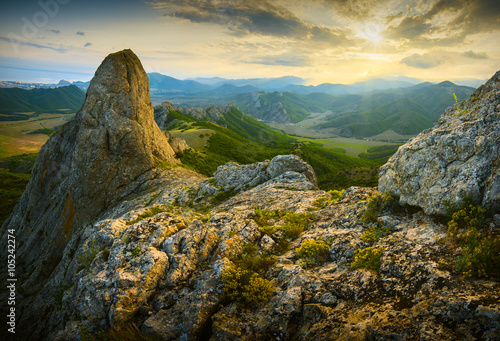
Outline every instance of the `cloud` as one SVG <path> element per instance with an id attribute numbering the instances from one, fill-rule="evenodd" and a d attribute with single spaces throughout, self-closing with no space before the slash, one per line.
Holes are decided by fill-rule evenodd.
<path id="1" fill-rule="evenodd" d="M 51 29 L 53 30 L 50 30 L 48 31 L 56 34 L 60 34 L 60 30 L 59 30 Z"/>
<path id="2" fill-rule="evenodd" d="M 86 47 L 92 46 L 92 43 L 88 42 L 83 46 Z"/>
<path id="3" fill-rule="evenodd" d="M 424 55 L 417 54 L 413 54 L 401 60 L 401 63 L 403 63 L 409 66 L 422 69 L 427 69 L 435 67 L 443 63 L 443 59 L 441 57 L 437 56 L 432 56 L 429 54 L 422 54 Z"/>
<path id="4" fill-rule="evenodd" d="M 209 0 L 188 0 L 184 1 L 172 0 L 157 0 L 147 3 L 157 10 L 163 12 L 164 16 L 182 19 L 195 23 L 213 23 L 225 26 L 233 36 L 260 35 L 328 43 L 332 45 L 348 44 L 350 40 L 348 36 L 350 32 L 346 29 L 336 29 L 324 26 L 320 26 L 305 22 L 285 7 L 273 4 L 268 0 L 245 1 L 241 0 L 221 0 L 216 3 Z"/>
<path id="5" fill-rule="evenodd" d="M 423 6 L 424 2 L 413 7 L 408 7 L 406 14 L 398 21 L 398 17 L 393 15 L 386 15 L 386 22 L 390 24 L 384 34 L 388 39 L 405 41 L 415 46 L 428 46 L 432 44 L 451 45 L 464 42 L 467 37 L 475 34 L 496 31 L 500 31 L 500 1 L 496 0 L 477 0 L 473 1 L 467 0 L 436 0 L 427 6 Z"/>
<path id="6" fill-rule="evenodd" d="M 84 36 L 85 34 L 85 33 L 81 31 L 77 31 L 79 32 L 76 32 L 76 35 Z"/>
<path id="7" fill-rule="evenodd" d="M 468 51 L 461 53 L 461 56 L 463 56 L 467 58 L 476 59 L 488 59 L 488 55 L 486 53 L 482 52 L 476 53 L 471 50 L 469 51 Z"/>
<path id="8" fill-rule="evenodd" d="M 42 49 L 48 49 L 61 53 L 66 53 L 68 50 L 61 47 L 56 47 L 49 45 L 45 45 L 34 43 L 29 42 L 27 41 L 23 41 L 12 38 L 13 39 L 2 37 L 0 37 L 0 41 L 4 41 L 10 43 L 14 45 L 20 45 L 32 47 Z"/>
<path id="9" fill-rule="evenodd" d="M 241 62 L 246 63 L 254 64 L 271 65 L 283 66 L 296 67 L 308 66 L 312 63 L 309 57 L 305 55 L 294 54 L 290 53 L 283 53 L 285 54 L 275 55 L 260 56 Z"/>

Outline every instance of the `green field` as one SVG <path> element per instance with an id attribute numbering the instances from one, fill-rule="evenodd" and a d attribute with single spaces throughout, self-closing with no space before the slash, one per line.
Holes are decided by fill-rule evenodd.
<path id="1" fill-rule="evenodd" d="M 387 145 L 399 145 L 407 141 L 411 136 L 404 136 L 395 133 L 391 134 L 387 132 L 379 136 L 375 136 L 368 139 L 360 139 L 334 136 L 323 133 L 310 130 L 303 126 L 301 121 L 300 125 L 294 124 L 289 124 L 267 123 L 271 127 L 282 131 L 297 138 L 300 141 L 315 143 L 326 148 L 334 150 L 343 149 L 347 155 L 358 157 L 359 154 L 366 153 L 368 149 L 378 146 Z"/>
<path id="2" fill-rule="evenodd" d="M 32 133 L 36 131 L 41 131 L 45 129 L 53 129 L 64 124 L 75 115 L 63 115 L 59 114 L 44 114 L 22 121 L 6 121 L 0 122 L 0 158 L 23 154 L 38 152 L 43 145 L 49 138 L 46 133 Z"/>

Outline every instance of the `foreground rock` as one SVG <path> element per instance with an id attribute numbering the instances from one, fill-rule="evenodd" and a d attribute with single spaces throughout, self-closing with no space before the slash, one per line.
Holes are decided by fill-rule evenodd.
<path id="1" fill-rule="evenodd" d="M 182 191 L 181 186 L 191 182 L 190 188 L 198 188 L 200 180 L 184 174 L 182 184 L 127 201 L 107 219 L 96 222 L 87 237 L 85 245 L 94 241 L 99 252 L 88 268 L 75 275 L 73 287 L 64 292 L 62 302 L 64 315 L 79 317 L 69 321 L 57 335 L 60 340 L 79 340 L 88 332 L 133 322 L 146 334 L 156 335 L 163 340 L 267 340 L 272 339 L 293 340 L 328 339 L 343 340 L 388 339 L 411 340 L 496 340 L 500 335 L 500 285 L 493 281 L 465 281 L 438 266 L 438 260 L 451 252 L 440 241 L 446 234 L 446 228 L 434 222 L 422 213 L 397 215 L 385 213 L 378 220 L 391 228 L 391 233 L 369 245 L 359 237 L 371 224 L 363 224 L 360 220 L 366 205 L 366 198 L 375 193 L 375 189 L 353 188 L 346 191 L 339 201 L 319 210 L 316 202 L 329 194 L 322 191 L 301 188 L 300 182 L 268 182 L 234 196 L 209 210 L 208 214 L 184 206 L 170 205 Z M 245 244 L 254 244 L 260 252 L 269 252 L 279 240 L 279 234 L 268 236 L 257 224 L 256 208 L 267 211 L 310 212 L 315 218 L 310 227 L 290 243 L 288 249 L 276 255 L 276 262 L 264 275 L 275 287 L 270 300 L 252 308 L 244 308 L 226 299 L 221 274 L 244 249 Z M 321 240 L 329 242 L 328 258 L 307 268 L 301 266 L 294 252 L 306 240 Z M 384 249 L 378 273 L 363 269 L 353 271 L 350 267 L 355 251 L 371 246 Z M 150 202 L 155 198 L 151 205 L 166 210 L 151 217 L 137 221 L 137 217 L 149 208 L 141 208 L 140 203 Z M 179 176 L 173 169 L 164 178 Z M 271 224 L 283 224 L 278 220 Z"/>
<path id="2" fill-rule="evenodd" d="M 125 50 L 110 55 L 102 62 L 89 86 L 84 104 L 73 120 L 62 127 L 41 149 L 33 169 L 31 180 L 13 213 L 3 226 L 2 231 L 14 229 L 19 247 L 16 251 L 19 280 L 18 292 L 23 293 L 19 300 L 21 316 L 17 323 L 25 327 L 18 334 L 39 338 L 45 325 L 32 323 L 46 317 L 45 310 L 52 306 L 55 287 L 49 283 L 54 280 L 55 270 L 58 266 L 69 241 L 80 237 L 82 227 L 111 206 L 137 190 L 148 181 L 157 176 L 159 172 L 155 168 L 159 162 L 177 163 L 172 149 L 154 121 L 153 109 L 150 100 L 148 78 L 137 56 L 131 50 Z"/>
<path id="3" fill-rule="evenodd" d="M 476 90 L 469 99 L 450 108 L 442 115 L 437 126 L 423 132 L 401 147 L 379 171 L 379 188 L 381 192 L 392 191 L 400 195 L 402 202 L 423 208 L 427 214 L 445 214 L 444 201 L 456 202 L 468 196 L 478 203 L 500 213 L 500 70 L 485 84 Z"/>

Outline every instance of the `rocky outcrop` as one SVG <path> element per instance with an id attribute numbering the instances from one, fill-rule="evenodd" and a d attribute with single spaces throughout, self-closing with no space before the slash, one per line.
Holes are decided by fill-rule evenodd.
<path id="1" fill-rule="evenodd" d="M 26 189 L 13 213 L 3 226 L 2 230 L 15 229 L 17 237 L 18 247 L 19 292 L 24 292 L 25 296 L 20 302 L 22 314 L 18 324 L 24 326 L 20 333 L 25 336 L 39 337 L 44 327 L 44 323 L 32 324 L 44 318 L 44 311 L 52 305 L 55 287 L 45 284 L 53 279 L 68 242 L 74 238 L 80 238 L 84 226 L 108 208 L 139 189 L 141 185 L 157 176 L 159 172 L 155 168 L 159 162 L 177 163 L 172 149 L 154 121 L 153 110 L 150 100 L 148 79 L 139 59 L 131 50 L 124 50 L 105 57 L 91 82 L 83 105 L 73 121 L 66 124 L 50 138 L 39 153 Z"/>
<path id="2" fill-rule="evenodd" d="M 163 102 L 161 106 L 157 106 L 155 110 L 155 120 L 161 130 L 165 130 L 169 129 L 169 123 L 172 121 L 169 117 L 169 112 L 174 111 L 179 112 L 183 114 L 188 115 L 200 120 L 206 120 L 212 122 L 216 122 L 224 117 L 224 115 L 230 112 L 232 108 L 232 105 L 209 106 L 205 108 L 197 107 L 184 107 L 176 106 L 169 102 Z"/>
<path id="3" fill-rule="evenodd" d="M 214 174 L 216 185 L 226 190 L 231 189 L 235 191 L 239 191 L 253 187 L 272 179 L 277 178 L 285 174 L 290 178 L 303 176 L 305 181 L 308 181 L 317 187 L 317 181 L 315 173 L 311 166 L 306 163 L 299 157 L 295 155 L 279 155 L 270 160 L 247 165 L 239 165 L 236 163 L 229 163 L 219 167 Z"/>
<path id="4" fill-rule="evenodd" d="M 219 205 L 212 206 L 208 213 L 198 212 L 195 206 L 188 210 L 172 199 L 182 193 L 181 185 L 162 187 L 159 197 L 157 191 L 123 203 L 122 211 L 95 223 L 87 236 L 86 243 L 94 241 L 99 252 L 88 268 L 79 272 L 74 279 L 74 286 L 64 292 L 62 302 L 65 314 L 80 317 L 67 322 L 57 335 L 60 340 L 81 339 L 83 331 L 94 332 L 110 324 L 115 326 L 132 321 L 146 334 L 153 334 L 163 340 L 202 340 L 267 340 L 271 339 L 294 340 L 326 339 L 345 340 L 384 339 L 418 340 L 497 339 L 500 334 L 500 286 L 492 281 L 466 282 L 438 266 L 438 261 L 450 252 L 439 240 L 446 235 L 446 228 L 434 222 L 421 212 L 413 215 L 383 213 L 375 224 L 365 224 L 359 221 L 366 206 L 366 198 L 375 193 L 375 189 L 349 188 L 338 201 L 320 210 L 315 203 L 329 195 L 322 191 L 302 188 L 298 182 L 264 183 L 234 196 Z M 273 252 L 282 237 L 279 232 L 270 235 L 263 232 L 257 222 L 256 210 L 313 214 L 314 222 L 297 239 L 291 239 L 287 249 L 276 254 L 276 263 L 263 274 L 275 286 L 271 298 L 259 306 L 249 309 L 227 300 L 221 275 L 250 243 L 261 253 Z M 328 242 L 328 257 L 312 266 L 303 267 L 295 252 L 307 239 Z M 352 270 L 350 266 L 356 251 L 370 246 L 384 249 L 378 273 L 367 270 Z M 376 224 L 386 224 L 392 232 L 369 244 L 361 239 L 362 233 Z M 195 178 L 168 170 L 164 178 L 178 178 L 194 183 L 186 188 L 199 188 Z M 166 211 L 140 220 L 143 213 L 153 206 Z M 278 218 L 269 223 L 280 227 L 284 223 Z M 141 207 L 141 203 L 152 202 L 150 207 Z"/>
<path id="5" fill-rule="evenodd" d="M 270 103 L 260 97 L 266 93 L 262 91 L 257 91 L 237 96 L 236 104 L 248 115 L 260 120 L 285 124 L 291 123 L 295 123 L 294 119 L 287 111 L 281 102 L 277 101 Z M 283 94 L 279 92 L 280 96 Z"/>
<path id="6" fill-rule="evenodd" d="M 401 202 L 423 208 L 427 214 L 445 214 L 444 201 L 457 202 L 467 196 L 483 206 L 500 213 L 500 70 L 485 84 L 476 90 L 469 99 L 450 108 L 443 114 L 436 126 L 423 132 L 401 147 L 379 171 L 379 190 L 384 191 L 392 191 L 400 195 Z"/>

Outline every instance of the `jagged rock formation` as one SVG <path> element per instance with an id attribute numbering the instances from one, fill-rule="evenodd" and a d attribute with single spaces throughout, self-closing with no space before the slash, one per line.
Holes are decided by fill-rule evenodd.
<path id="1" fill-rule="evenodd" d="M 440 214 L 445 213 L 444 201 L 457 202 L 468 196 L 478 203 L 500 213 L 500 70 L 491 79 L 472 94 L 471 98 L 448 109 L 442 116 L 436 126 L 423 132 L 401 147 L 379 171 L 379 190 L 384 191 L 392 191 L 400 195 L 401 202 L 423 208 L 427 214 Z"/>
<path id="2" fill-rule="evenodd" d="M 262 100 L 260 96 L 265 93 L 262 91 L 256 91 L 250 93 L 239 96 L 238 101 L 238 106 L 244 109 L 245 113 L 257 119 L 267 121 L 286 124 L 289 123 L 294 123 L 293 118 L 288 114 L 286 109 L 281 102 L 277 102 L 269 104 Z"/>
<path id="3" fill-rule="evenodd" d="M 271 161 L 267 160 L 263 162 L 247 165 L 239 165 L 236 163 L 229 163 L 218 168 L 214 175 L 217 185 L 227 190 L 231 189 L 235 191 L 239 191 L 250 188 L 283 175 L 289 178 L 296 178 L 299 183 L 302 177 L 317 187 L 317 180 L 313 168 L 297 156 L 293 155 L 280 155 L 273 158 Z M 280 183 L 283 179 L 282 177 L 279 181 Z"/>
<path id="4" fill-rule="evenodd" d="M 222 204 L 213 206 L 207 214 L 175 204 L 188 191 L 194 199 L 200 189 L 201 180 L 174 168 L 163 175 L 167 178 L 179 178 L 179 183 L 161 187 L 155 192 L 126 201 L 89 229 L 85 246 L 95 240 L 95 247 L 99 252 L 87 270 L 79 271 L 74 278 L 74 286 L 65 292 L 62 301 L 64 314 L 80 317 L 67 323 L 58 334 L 59 340 L 75 340 L 81 338 L 86 325 L 96 330 L 133 321 L 146 334 L 153 334 L 164 340 L 267 340 L 271 339 L 294 340 L 327 339 L 343 340 L 386 339 L 416 340 L 497 339 L 500 335 L 500 286 L 494 282 L 465 282 L 437 266 L 438 259 L 448 252 L 439 239 L 446 235 L 445 227 L 435 223 L 421 212 L 414 215 L 382 215 L 378 220 L 392 229 L 392 233 L 375 242 L 372 246 L 384 249 L 379 274 L 366 270 L 351 270 L 350 265 L 356 250 L 371 246 L 360 238 L 367 225 L 360 222 L 368 195 L 375 193 L 375 189 L 353 188 L 346 191 L 339 202 L 320 209 L 314 204 L 328 193 L 312 189 L 312 184 L 308 180 L 287 182 L 269 181 L 234 196 Z M 271 298 L 261 306 L 253 309 L 243 308 L 225 298 L 222 274 L 247 244 L 254 244 L 260 252 L 272 251 L 280 238 L 279 233 L 269 236 L 257 225 L 256 208 L 268 211 L 309 212 L 315 216 L 313 224 L 296 239 L 292 240 L 287 250 L 277 256 L 276 263 L 264 275 L 272 281 L 275 288 Z M 304 269 L 297 260 L 296 250 L 306 240 L 330 240 L 327 260 Z M 162 207 L 165 211 L 141 220 L 141 214 L 151 207 Z M 282 221 L 276 220 L 272 224 L 281 225 Z M 68 254 L 64 262 L 72 262 Z"/>
<path id="5" fill-rule="evenodd" d="M 143 184 L 158 175 L 155 168 L 160 161 L 177 163 L 172 149 L 154 121 L 153 109 L 150 100 L 148 79 L 139 59 L 130 49 L 108 55 L 101 64 L 91 82 L 83 105 L 74 120 L 64 125 L 41 149 L 32 172 L 32 177 L 14 212 L 2 227 L 4 232 L 8 229 L 15 229 L 19 246 L 17 252 L 20 281 L 19 291 L 26 294 L 24 299 L 20 301 L 23 313 L 19 322 L 25 329 L 21 331 L 25 336 L 37 329 L 33 337 L 37 338 L 44 325 L 33 325 L 33 321 L 39 321 L 45 309 L 51 305 L 55 273 L 68 241 L 81 236 L 81 228 L 109 207 L 135 191 Z M 43 288 L 48 281 L 53 283 Z"/>
<path id="6" fill-rule="evenodd" d="M 210 106 L 205 108 L 195 107 L 179 107 L 169 102 L 163 102 L 159 110 L 155 110 L 155 120 L 161 130 L 165 130 L 169 128 L 167 120 L 168 120 L 168 113 L 171 111 L 176 111 L 193 117 L 197 119 L 207 120 L 212 122 L 216 122 L 222 118 L 224 118 L 224 114 L 230 113 L 232 106 L 230 105 Z"/>

